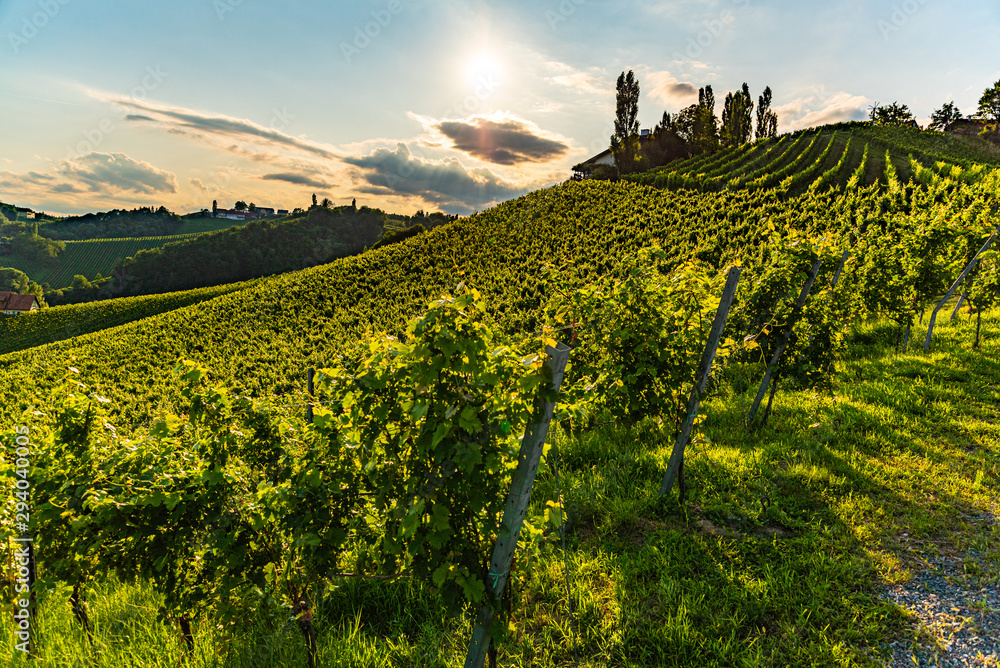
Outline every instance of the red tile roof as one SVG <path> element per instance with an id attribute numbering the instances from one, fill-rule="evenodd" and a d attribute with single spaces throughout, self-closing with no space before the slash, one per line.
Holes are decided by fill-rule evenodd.
<path id="1" fill-rule="evenodd" d="M 22 295 L 0 290 L 0 311 L 30 311 L 36 303 L 36 297 L 33 295 Z"/>

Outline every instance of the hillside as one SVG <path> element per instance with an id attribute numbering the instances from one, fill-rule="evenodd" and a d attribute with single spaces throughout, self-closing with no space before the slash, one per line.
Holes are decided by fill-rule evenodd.
<path id="1" fill-rule="evenodd" d="M 10 374 L 37 375 L 43 385 L 61 376 L 53 360 L 73 355 L 80 367 L 118 397 L 131 419 L 147 413 L 150 399 L 170 395 L 166 360 L 196 357 L 225 377 L 245 379 L 264 391 L 283 394 L 299 389 L 304 367 L 318 365 L 370 328 L 392 332 L 433 298 L 464 280 L 481 290 L 494 307 L 504 330 L 514 333 L 534 330 L 547 292 L 539 270 L 544 263 L 576 266 L 585 277 L 620 271 L 621 259 L 643 246 L 659 242 L 673 265 L 690 254 L 719 267 L 749 253 L 768 234 L 761 223 L 770 221 L 779 228 L 839 232 L 862 220 L 909 213 L 911 201 L 923 203 L 919 190 L 890 197 L 879 182 L 865 188 L 854 188 L 846 198 L 842 187 L 790 196 L 781 189 L 741 189 L 702 194 L 688 190 L 655 190 L 627 183 L 584 182 L 570 183 L 531 194 L 395 245 L 317 268 L 273 278 L 250 289 L 186 310 L 183 316 L 169 314 L 145 321 L 142 328 L 122 331 L 112 340 L 97 335 L 72 345 L 62 344 L 0 359 L 0 378 Z M 936 187 L 944 189 L 933 209 L 961 220 L 969 206 L 968 197 L 993 199 L 992 191 L 981 183 L 966 183 L 950 176 L 939 176 Z M 182 273 L 177 265 L 165 259 L 168 272 Z"/>
<path id="2" fill-rule="evenodd" d="M 130 297 L 90 303 L 51 307 L 26 317 L 0 317 L 0 355 L 6 354 L 113 328 L 205 301 L 248 287 L 248 282 L 159 295 Z"/>
<path id="3" fill-rule="evenodd" d="M 592 280 L 633 277 L 625 262 L 643 247 L 660 246 L 664 291 L 683 281 L 670 271 L 697 260 L 694 284 L 706 283 L 734 264 L 745 268 L 726 344 L 774 348 L 776 331 L 803 313 L 807 327 L 787 330 L 797 349 L 828 346 L 830 371 L 816 383 L 788 373 L 768 424 L 748 425 L 747 409 L 766 366 L 746 347 L 719 370 L 706 394 L 686 463 L 687 499 L 656 494 L 675 439 L 668 409 L 630 425 L 602 414 L 587 420 L 558 415 L 532 498 L 534 551 L 520 552 L 512 576 L 511 626 L 498 665 L 603 665 L 630 666 L 881 666 L 905 645 L 929 664 L 933 642 L 904 609 L 887 601 L 887 586 L 916 598 L 916 585 L 945 572 L 962 597 L 949 604 L 965 631 L 939 637 L 968 643 L 969 627 L 990 622 L 1000 573 L 1000 431 L 996 424 L 1000 323 L 996 309 L 984 313 L 980 350 L 970 350 L 976 318 L 940 314 L 934 348 L 899 351 L 905 318 L 916 342 L 926 328 L 925 312 L 998 224 L 999 157 L 980 144 L 897 130 L 846 126 L 824 128 L 679 163 L 625 182 L 581 181 L 541 190 L 384 247 L 262 280 L 233 292 L 109 329 L 0 355 L 0 433 L 23 420 L 69 419 L 67 460 L 43 464 L 93 493 L 94 517 L 77 496 L 72 511 L 49 510 L 69 527 L 119 522 L 116 546 L 127 552 L 144 539 L 154 553 L 146 567 L 201 576 L 188 552 L 169 547 L 176 533 L 213 538 L 197 556 L 227 574 L 205 597 L 252 582 L 266 588 L 278 575 L 268 551 L 307 550 L 328 539 L 344 551 L 285 563 L 323 575 L 311 584 L 321 665 L 460 665 L 472 618 L 445 610 L 441 584 L 455 571 L 368 573 L 370 536 L 405 537 L 451 521 L 444 489 L 460 458 L 409 464 L 412 477 L 350 497 L 366 477 L 381 461 L 361 469 L 367 443 L 355 421 L 368 391 L 388 402 L 412 390 L 385 370 L 407 351 L 397 339 L 382 358 L 370 336 L 402 336 L 406 322 L 461 282 L 483 293 L 483 324 L 517 347 L 553 321 L 545 306 L 553 294 Z M 176 666 L 177 631 L 154 620 L 164 595 L 142 579 L 123 581 L 102 575 L 88 590 L 99 624 L 95 640 L 105 660 Z M 246 665 L 266 645 L 271 666 L 303 665 L 302 641 L 285 608 L 269 598 L 251 611 L 199 612 L 192 627 L 193 665 Z M 345 399 L 314 406 L 322 438 L 312 442 L 303 421 L 306 368 L 344 365 L 360 341 L 368 345 L 358 358 L 386 362 L 376 373 L 343 376 Z M 151 252 L 158 275 L 190 273 L 208 258 L 191 249 L 208 238 L 207 254 L 235 248 L 238 232 L 279 243 L 277 227 L 249 226 Z M 381 448 L 433 452 L 443 437 L 406 440 L 394 420 L 420 422 L 432 409 L 468 425 L 466 413 L 435 397 L 399 408 L 386 429 L 371 427 Z M 187 415 L 156 421 L 158 413 L 186 402 L 173 368 L 191 359 L 234 394 L 208 383 Z M 677 298 L 675 338 L 708 336 L 702 325 L 718 300 L 698 301 L 693 291 Z M 563 390 L 576 393 L 587 338 L 601 323 L 575 318 L 558 336 L 575 344 Z M 140 639 L 118 642 L 103 629 L 127 608 L 137 628 L 153 629 Z M 789 301 L 818 275 L 816 290 L 800 308 L 749 318 L 754 308 Z M 72 626 L 65 585 L 46 611 L 54 629 Z M 462 439 L 465 472 L 483 470 L 485 445 Z M 455 402 L 483 383 L 459 361 Z M 884 278 L 897 265 L 928 289 L 912 293 Z M 424 364 L 413 377 L 421 387 L 453 371 Z M 60 630 L 60 647 L 88 649 L 85 634 Z M 100 485 L 131 465 L 137 476 L 106 493 Z M 334 231 L 343 216 L 321 210 L 308 218 Z M 280 501 L 291 529 L 261 520 Z M 634 380 L 621 375 L 585 391 L 598 394 Z M 566 555 L 550 519 L 566 514 Z M 464 351 L 445 329 L 435 347 Z M 512 469 L 518 457 L 513 447 L 494 458 Z M 664 314 L 644 313 L 630 325 L 640 329 Z M 843 276 L 829 263 L 847 248 Z M 625 332 L 619 356 L 638 354 Z M 117 433 L 134 430 L 138 438 L 121 448 Z M 987 631 L 976 650 L 997 652 Z M 385 494 L 389 510 L 363 500 Z M 227 558 L 248 568 L 229 575 Z M 482 357 L 500 357 L 491 339 Z M 243 253 L 233 250 L 229 267 L 239 267 Z M 692 380 L 673 390 L 686 398 Z M 273 400 L 260 409 L 250 398 Z M 477 535 L 468 544 L 491 545 Z"/>
<path id="4" fill-rule="evenodd" d="M 64 249 L 57 258 L 37 259 L 27 259 L 13 253 L 0 256 L 0 266 L 7 266 L 22 271 L 30 276 L 32 280 L 43 285 L 47 284 L 54 289 L 67 287 L 72 284 L 74 276 L 81 275 L 92 281 L 99 273 L 105 277 L 110 276 L 115 265 L 126 258 L 136 255 L 139 251 L 158 248 L 167 244 L 181 241 L 195 237 L 198 233 L 182 235 L 153 237 L 135 237 L 112 239 L 97 239 L 82 241 L 67 241 Z"/>
<path id="5" fill-rule="evenodd" d="M 130 210 L 116 210 L 69 217 L 45 223 L 39 226 L 39 234 L 47 238 L 66 241 L 79 240 L 174 236 L 221 230 L 240 225 L 244 222 L 204 216 L 179 216 L 162 207 L 155 209 L 149 207 Z"/>
<path id="6" fill-rule="evenodd" d="M 927 133 L 911 128 L 872 126 L 866 123 L 845 123 L 802 131 L 676 162 L 648 172 L 627 176 L 627 180 L 657 187 L 692 188 L 707 192 L 738 189 L 779 188 L 793 194 L 835 186 L 888 184 L 891 177 L 903 183 L 913 180 L 926 184 L 943 175 L 974 180 L 984 165 L 1000 165 L 1000 146 L 979 138 Z"/>

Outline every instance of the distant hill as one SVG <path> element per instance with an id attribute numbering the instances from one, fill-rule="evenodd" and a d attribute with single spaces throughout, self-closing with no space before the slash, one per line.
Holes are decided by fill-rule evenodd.
<path id="1" fill-rule="evenodd" d="M 112 272 L 114 280 L 111 290 L 120 295 L 153 294 L 231 283 L 327 263 L 335 259 L 355 254 L 381 240 L 387 221 L 386 214 L 378 209 L 343 207 L 332 209 L 317 207 L 300 216 L 279 220 L 252 221 L 241 227 L 205 234 L 186 240 L 143 251 L 119 263 Z"/>
<path id="2" fill-rule="evenodd" d="M 199 234 L 192 234 L 157 237 L 65 241 L 65 249 L 55 258 L 26 257 L 18 253 L 0 254 L 0 265 L 20 270 L 27 274 L 36 282 L 54 289 L 69 287 L 73 282 L 74 276 L 81 275 L 93 281 L 99 274 L 109 277 L 115 265 L 126 258 L 136 255 L 139 251 L 158 248 L 166 244 L 192 238 Z"/>
<path id="3" fill-rule="evenodd" d="M 39 225 L 39 235 L 50 239 L 66 241 L 96 239 L 116 239 L 132 237 L 159 237 L 221 230 L 240 225 L 243 221 L 199 215 L 180 216 L 164 208 L 141 207 L 129 210 L 122 209 L 70 217 Z"/>

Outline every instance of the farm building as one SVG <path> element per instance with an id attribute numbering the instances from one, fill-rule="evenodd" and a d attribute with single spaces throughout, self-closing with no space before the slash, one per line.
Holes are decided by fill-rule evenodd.
<path id="1" fill-rule="evenodd" d="M 33 295 L 22 295 L 5 291 L 0 291 L 0 311 L 6 315 L 16 315 L 39 310 L 39 306 L 37 298 Z"/>

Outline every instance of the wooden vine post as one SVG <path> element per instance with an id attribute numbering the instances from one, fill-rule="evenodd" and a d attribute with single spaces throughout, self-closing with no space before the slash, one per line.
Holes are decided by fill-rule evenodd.
<path id="1" fill-rule="evenodd" d="M 747 424 L 752 424 L 758 411 L 763 398 L 767 391 L 773 373 L 788 343 L 795 325 L 813 284 L 819 273 L 821 261 L 817 259 L 812 266 L 807 280 L 802 289 L 796 303 L 790 320 L 783 333 L 780 341 L 766 370 L 758 392 L 748 416 Z"/>
<path id="2" fill-rule="evenodd" d="M 701 398 L 706 388 L 715 356 L 735 294 L 742 269 L 734 266 L 729 271 L 718 309 L 714 317 L 705 349 L 697 370 L 695 384 L 692 389 L 686 409 L 686 417 L 677 436 L 659 492 L 659 496 L 666 496 L 678 475 L 682 475 L 684 451 L 691 434 L 700 405 Z M 682 503 L 684 495 L 682 487 L 681 498 Z"/>
<path id="3" fill-rule="evenodd" d="M 313 411 L 312 401 L 314 401 L 314 380 L 315 370 L 312 366 L 307 369 L 307 393 L 310 403 L 307 404 L 306 419 L 309 424 L 312 424 L 314 416 Z"/>
<path id="4" fill-rule="evenodd" d="M 527 510 L 533 485 L 554 410 L 555 403 L 540 395 L 536 401 L 534 414 L 526 429 L 521 445 L 517 467 L 513 475 L 501 524 L 491 560 L 486 587 L 487 602 L 480 608 L 465 662 L 465 668 L 481 668 L 491 645 L 491 627 L 494 620 L 494 606 L 500 599 L 506 586 L 518 539 Z M 558 342 L 556 347 L 546 346 L 548 356 L 543 368 L 552 375 L 551 390 L 558 391 L 562 382 L 570 351 L 570 347 Z"/>
<path id="5" fill-rule="evenodd" d="M 933 330 L 938 312 L 943 308 L 946 303 L 954 294 L 963 281 L 975 266 L 980 255 L 989 249 L 997 237 L 997 231 L 994 231 L 969 264 L 939 302 L 934 309 L 929 320 L 929 324 L 924 346 L 924 352 L 927 352 L 931 343 Z"/>
<path id="6" fill-rule="evenodd" d="M 314 629 L 312 624 L 313 612 L 308 598 L 303 591 L 302 595 L 293 596 L 294 601 L 293 612 L 306 645 L 307 659 L 307 668 L 315 668 L 317 648 Z M 306 419 L 309 424 L 314 424 L 313 400 L 315 400 L 314 393 L 314 384 L 315 370 L 312 366 L 307 371 L 307 390 L 308 400 L 306 412 Z"/>

